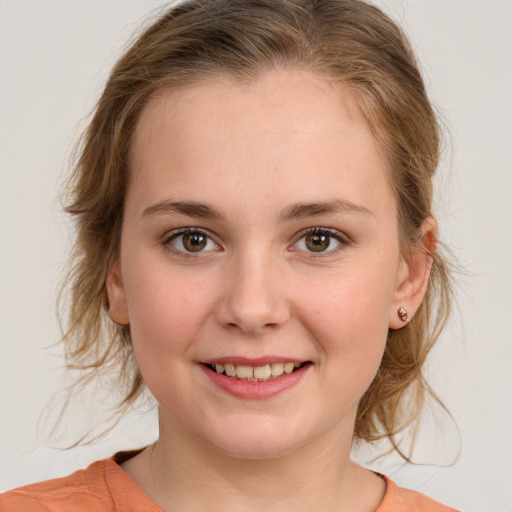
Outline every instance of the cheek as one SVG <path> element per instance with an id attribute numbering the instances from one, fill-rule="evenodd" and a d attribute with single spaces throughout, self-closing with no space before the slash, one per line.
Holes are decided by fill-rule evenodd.
<path id="1" fill-rule="evenodd" d="M 313 286 L 305 286 L 301 296 L 305 298 L 300 309 L 304 312 L 302 321 L 313 335 L 325 357 L 342 365 L 350 375 L 367 370 L 372 375 L 378 367 L 384 350 L 388 332 L 388 319 L 394 291 L 392 273 L 386 275 L 376 266 L 372 268 L 367 266 L 358 268 L 351 266 L 350 270 L 315 282 Z"/>
<path id="2" fill-rule="evenodd" d="M 199 276 L 182 271 L 155 265 L 149 265 L 147 272 L 131 274 L 136 277 L 127 283 L 127 300 L 133 344 L 138 359 L 154 359 L 164 361 L 167 355 L 186 352 L 196 333 L 205 322 L 211 307 L 212 298 L 208 292 L 209 288 Z"/>

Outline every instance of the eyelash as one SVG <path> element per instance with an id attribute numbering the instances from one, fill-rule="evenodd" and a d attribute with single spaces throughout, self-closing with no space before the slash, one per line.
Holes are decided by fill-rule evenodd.
<path id="1" fill-rule="evenodd" d="M 297 239 L 292 245 L 292 247 L 296 246 L 299 242 L 306 239 L 309 235 L 324 236 L 328 238 L 327 249 L 331 244 L 331 239 L 334 239 L 340 244 L 331 250 L 321 250 L 317 252 L 305 249 L 291 249 L 294 251 L 300 251 L 309 254 L 315 255 L 315 257 L 324 257 L 336 254 L 350 244 L 349 239 L 340 232 L 332 228 L 318 227 L 312 227 L 302 231 Z M 172 232 L 164 238 L 163 245 L 165 246 L 175 254 L 184 258 L 194 258 L 196 253 L 211 252 L 202 250 L 194 251 L 181 250 L 173 246 L 172 242 L 186 235 L 197 235 L 207 238 L 206 245 L 210 242 L 219 247 L 208 232 L 199 228 L 184 228 Z M 183 246 L 183 239 L 181 243 Z"/>

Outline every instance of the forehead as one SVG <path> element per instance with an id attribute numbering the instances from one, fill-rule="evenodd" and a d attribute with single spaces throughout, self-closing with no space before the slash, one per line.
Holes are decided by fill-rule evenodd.
<path id="1" fill-rule="evenodd" d="M 279 70 L 267 74 L 250 84 L 241 84 L 225 77 L 206 80 L 179 89 L 163 90 L 154 95 L 142 111 L 134 136 L 131 158 L 132 181 L 137 181 L 139 189 L 144 184 L 162 192 L 172 180 L 174 193 L 198 183 L 219 190 L 222 181 L 227 187 L 255 187 L 260 191 L 286 185 L 283 194 L 300 196 L 309 193 L 309 200 L 318 200 L 314 195 L 323 195 L 338 182 L 349 192 L 353 188 L 365 189 L 372 182 L 387 180 L 386 164 L 378 146 L 351 94 L 310 73 L 301 71 Z M 369 189 L 366 201 L 373 200 Z"/>
<path id="2" fill-rule="evenodd" d="M 193 140 L 197 132 L 219 127 L 224 129 L 235 124 L 242 129 L 241 137 L 254 132 L 280 133 L 284 136 L 292 131 L 318 131 L 322 127 L 332 135 L 341 133 L 346 127 L 346 123 L 340 123 L 341 118 L 349 118 L 352 129 L 358 127 L 366 131 L 366 122 L 361 114 L 354 94 L 346 87 L 335 86 L 331 80 L 305 70 L 278 69 L 262 73 L 251 82 L 224 75 L 214 75 L 182 86 L 160 90 L 154 93 L 143 109 L 136 127 L 133 150 L 144 149 L 154 136 L 153 130 L 178 128 L 182 139 Z M 372 137 L 366 137 L 371 144 L 375 142 Z M 222 136 L 222 130 L 217 135 Z"/>

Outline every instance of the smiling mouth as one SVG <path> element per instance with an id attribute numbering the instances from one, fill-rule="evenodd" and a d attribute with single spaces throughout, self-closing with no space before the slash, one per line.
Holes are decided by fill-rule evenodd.
<path id="1" fill-rule="evenodd" d="M 242 380 L 252 382 L 262 382 L 269 381 L 294 372 L 310 362 L 287 362 L 285 363 L 273 363 L 255 367 L 243 365 L 231 364 L 206 364 L 204 365 L 212 371 L 237 380 Z"/>

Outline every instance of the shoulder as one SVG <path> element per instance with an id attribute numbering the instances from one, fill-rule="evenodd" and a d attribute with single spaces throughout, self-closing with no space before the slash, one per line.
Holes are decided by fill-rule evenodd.
<path id="1" fill-rule="evenodd" d="M 416 491 L 400 487 L 388 478 L 383 476 L 387 486 L 386 493 L 382 502 L 376 512 L 458 512 L 453 508 L 444 505 Z"/>
<path id="2" fill-rule="evenodd" d="M 97 510 L 107 511 L 114 510 L 112 501 L 105 478 L 105 470 L 109 460 L 102 460 L 94 463 L 84 470 L 80 470 L 66 477 L 54 479 L 29 485 L 12 490 L 0 495 L 0 511 L 5 512 L 43 512 L 56 511 L 81 512 Z"/>
<path id="3" fill-rule="evenodd" d="M 163 512 L 121 468 L 119 463 L 139 452 L 132 452 L 120 452 L 111 458 L 95 462 L 85 469 L 77 471 L 69 476 L 46 481 L 21 487 L 0 495 L 0 512 L 113 512 L 117 511 L 130 512 Z"/>

